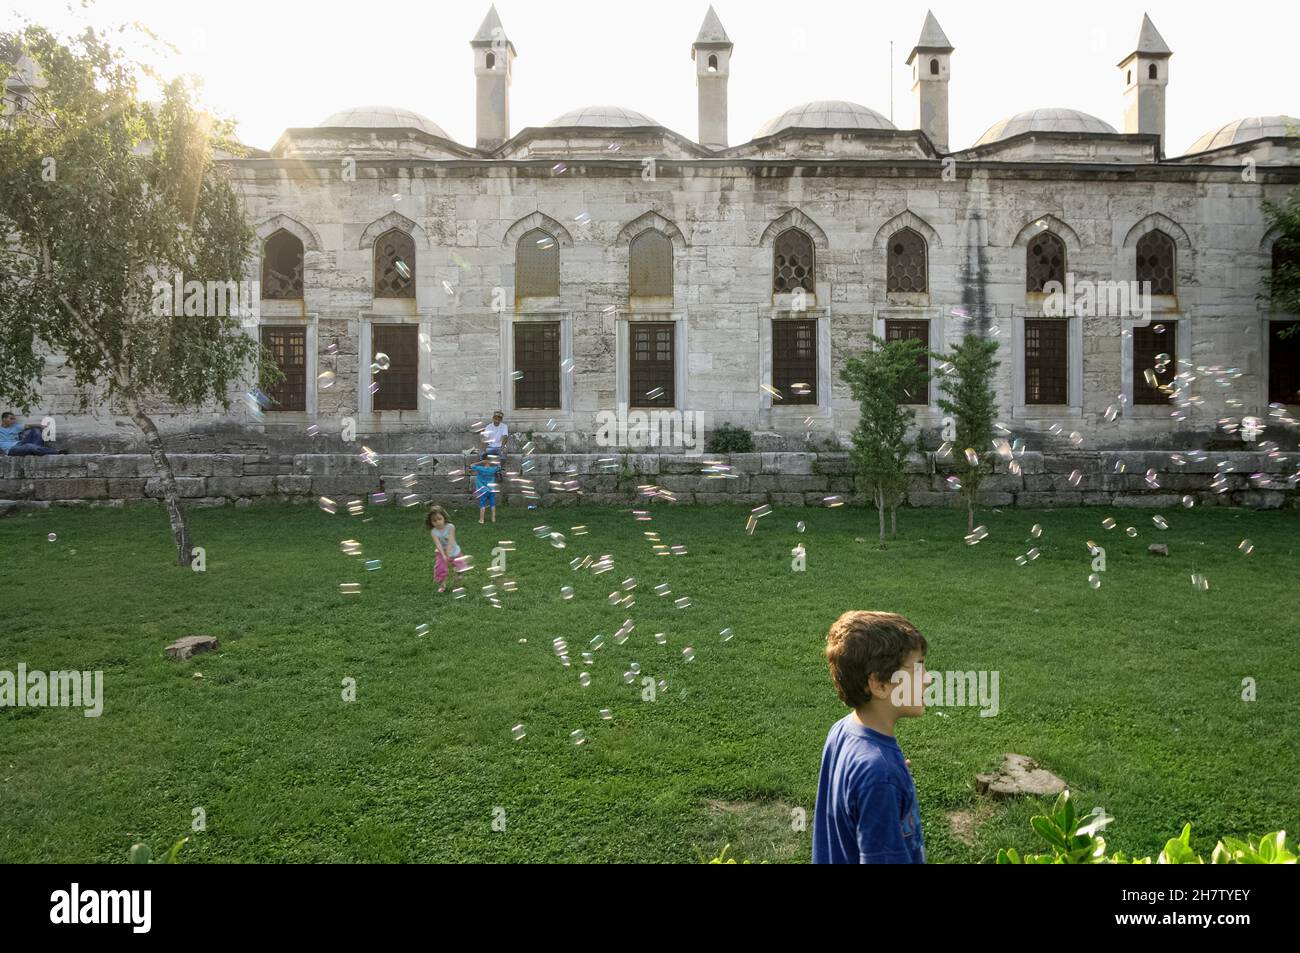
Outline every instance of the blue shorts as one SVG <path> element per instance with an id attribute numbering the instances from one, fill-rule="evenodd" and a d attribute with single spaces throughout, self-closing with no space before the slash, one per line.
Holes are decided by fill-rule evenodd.
<path id="1" fill-rule="evenodd" d="M 478 498 L 480 509 L 496 506 L 496 492 L 489 488 L 476 489 L 475 494 Z"/>

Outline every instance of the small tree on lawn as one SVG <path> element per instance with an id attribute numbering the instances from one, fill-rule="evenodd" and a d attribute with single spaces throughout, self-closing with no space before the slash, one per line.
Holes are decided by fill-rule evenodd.
<path id="1" fill-rule="evenodd" d="M 15 33 L 0 33 L 0 84 L 24 55 L 38 66 L 38 80 L 0 120 L 0 399 L 27 408 L 36 402 L 47 355 L 60 355 L 72 371 L 85 405 L 88 387 L 138 425 L 158 473 L 180 564 L 190 564 L 191 545 L 175 477 L 151 413 L 164 403 L 178 409 L 214 401 L 228 409 L 230 390 L 256 359 L 257 345 L 241 328 L 238 307 L 190 307 L 190 296 L 163 315 L 153 314 L 155 281 L 240 282 L 254 236 L 228 172 L 212 161 L 215 148 L 235 153 L 230 127 L 196 110 L 190 86 L 178 80 L 165 84 L 160 104 L 146 105 L 137 100 L 137 67 L 91 30 L 66 43 L 38 26 Z"/>
<path id="2" fill-rule="evenodd" d="M 968 334 L 943 358 L 952 365 L 951 372 L 940 376 L 939 388 L 946 395 L 937 402 L 943 411 L 954 418 L 956 438 L 953 451 L 962 485 L 962 494 L 968 506 L 968 532 L 974 529 L 973 506 L 979 501 L 982 484 L 987 472 L 983 458 L 993 440 L 993 428 L 997 413 L 996 397 L 992 385 L 993 372 L 1000 364 L 995 359 L 999 344 L 973 334 Z M 974 463 L 968 458 L 967 449 L 975 452 Z"/>
<path id="3" fill-rule="evenodd" d="M 1264 281 L 1267 292 L 1259 296 L 1270 303 L 1275 311 L 1287 314 L 1300 314 L 1300 186 L 1292 189 L 1280 205 L 1265 200 L 1264 208 L 1272 226 L 1277 226 L 1280 230 L 1273 247 L 1274 263 L 1265 276 Z M 1284 338 L 1300 332 L 1300 321 L 1289 326 L 1280 333 Z"/>
<path id="4" fill-rule="evenodd" d="M 859 357 L 850 358 L 840 373 L 860 407 L 859 422 L 853 433 L 853 458 L 859 479 L 869 488 L 878 510 L 880 547 L 885 548 L 885 509 L 891 512 L 891 537 L 896 535 L 896 507 L 906 486 L 905 460 L 911 447 L 907 432 L 915 416 L 914 410 L 901 401 L 906 395 L 923 393 L 930 377 L 923 363 L 928 355 L 920 340 L 898 340 L 886 342 L 874 336 L 870 340 L 871 347 Z"/>

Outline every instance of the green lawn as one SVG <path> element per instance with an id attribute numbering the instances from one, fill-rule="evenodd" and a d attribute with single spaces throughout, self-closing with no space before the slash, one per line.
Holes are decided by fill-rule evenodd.
<path id="1" fill-rule="evenodd" d="M 778 508 L 746 536 L 747 509 L 652 506 L 652 522 L 635 522 L 629 508 L 505 508 L 496 527 L 481 528 L 468 508 L 453 514 L 465 550 L 477 557 L 463 601 L 434 595 L 431 552 L 420 509 L 376 508 L 360 518 L 283 505 L 191 511 L 195 541 L 208 552 L 205 574 L 176 568 L 162 509 L 54 510 L 0 520 L 0 565 L 9 609 L 0 628 L 0 670 L 103 669 L 106 704 L 98 720 L 71 709 L 0 708 L 0 861 L 123 861 L 137 839 L 159 851 L 190 832 L 192 810 L 203 807 L 208 827 L 185 846 L 182 861 L 689 861 L 731 842 L 733 855 L 806 862 L 811 834 L 791 831 L 791 810 L 812 811 L 825 730 L 842 714 L 820 653 L 829 622 L 850 607 L 902 611 L 929 637 L 929 668 L 1000 671 L 1000 714 L 955 707 L 900 724 L 899 739 L 913 764 L 931 861 L 988 861 L 999 846 L 1036 847 L 1026 822 L 1037 804 L 993 805 L 973 793 L 973 776 L 1016 750 L 1067 778 L 1082 810 L 1101 805 L 1117 820 L 1105 833 L 1112 848 L 1152 854 L 1187 821 L 1206 854 L 1218 837 L 1300 827 L 1300 655 L 1297 651 L 1300 512 L 1168 510 L 1169 530 L 1157 531 L 1147 510 L 983 511 L 988 539 L 964 546 L 964 512 L 902 511 L 902 537 L 883 553 L 873 545 L 874 511 Z M 495 540 L 515 539 L 507 576 L 519 584 L 494 609 L 480 593 Z M 179 664 L 164 657 L 165 644 L 192 632 L 218 635 L 222 651 Z M 630 616 L 637 626 L 625 645 L 606 644 L 585 670 L 577 653 Z M 632 660 L 669 686 L 653 703 L 622 679 Z M 1102 588 L 1089 589 L 1088 537 L 1108 549 Z M 613 572 L 570 571 L 570 558 L 613 554 Z M 637 582 L 634 608 L 611 607 L 606 597 L 629 575 Z M 644 530 L 689 549 L 686 556 L 655 557 Z M 542 521 L 569 535 L 564 551 L 532 536 Z M 807 544 L 808 572 L 790 572 L 790 548 Z M 568 638 L 575 666 L 562 668 L 550 645 Z M 973 828 L 973 846 L 953 834 L 955 811 Z M 1013 559 L 1037 542 L 1043 556 L 1022 569 Z M 363 560 L 339 552 L 345 537 L 363 542 Z M 1241 701 L 1243 677 L 1257 679 L 1258 701 Z M 343 678 L 356 679 L 356 702 L 341 700 Z M 341 597 L 339 582 L 362 582 L 360 597 Z M 1146 554 L 1151 541 L 1169 543 L 1170 559 Z M 1190 573 L 1206 574 L 1210 591 L 1195 591 Z M 491 829 L 496 807 L 504 809 L 505 831 Z M 581 727 L 590 740 L 574 747 L 568 735 Z M 1246 557 L 1236 547 L 1247 536 L 1256 548 Z"/>

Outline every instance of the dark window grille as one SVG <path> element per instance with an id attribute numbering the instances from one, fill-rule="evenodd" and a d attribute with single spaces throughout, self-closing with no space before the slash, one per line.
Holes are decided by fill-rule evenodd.
<path id="1" fill-rule="evenodd" d="M 415 298 L 415 273 L 416 263 L 414 242 L 411 236 L 398 229 L 391 229 L 376 240 L 374 248 L 374 297 L 379 298 Z"/>
<path id="2" fill-rule="evenodd" d="M 1176 326 L 1173 322 L 1133 328 L 1133 392 L 1135 404 L 1166 404 L 1172 399 L 1172 393 L 1159 389 L 1170 386 L 1177 372 Z M 1163 371 L 1156 370 L 1156 357 L 1166 353 L 1169 359 Z M 1147 370 L 1153 371 L 1158 386 L 1152 386 L 1147 377 Z M 1163 332 L 1157 334 L 1156 327 L 1163 327 Z"/>
<path id="3" fill-rule="evenodd" d="M 672 407 L 675 402 L 675 329 L 672 323 L 631 322 L 629 328 L 631 342 L 630 365 L 630 405 L 634 407 Z"/>
<path id="4" fill-rule="evenodd" d="M 1176 253 L 1174 240 L 1160 230 L 1154 230 L 1142 236 L 1138 241 L 1136 247 L 1136 277 L 1139 282 L 1151 281 L 1150 293 L 1170 295 L 1175 293 L 1175 271 Z"/>
<path id="5" fill-rule="evenodd" d="M 1300 404 L 1300 322 L 1277 322 L 1270 322 L 1268 397 L 1269 403 Z M 1282 332 L 1289 326 L 1292 330 L 1287 338 L 1282 338 Z"/>
<path id="6" fill-rule="evenodd" d="M 780 233 L 774 245 L 774 275 L 773 284 L 774 294 L 791 293 L 800 288 L 809 293 L 815 293 L 815 253 L 812 238 L 799 229 L 792 228 Z"/>
<path id="7" fill-rule="evenodd" d="M 1032 293 L 1042 293 L 1046 284 L 1052 281 L 1058 282 L 1063 286 L 1065 281 L 1066 263 L 1066 251 L 1064 243 L 1058 236 L 1051 232 L 1041 232 L 1029 242 L 1026 251 L 1026 291 Z"/>
<path id="8" fill-rule="evenodd" d="M 373 397 L 373 409 L 377 411 L 414 410 L 418 407 L 419 361 L 418 326 L 401 324 L 385 325 L 375 323 L 372 327 L 372 355 L 387 354 L 390 363 L 388 369 L 373 371 L 373 379 L 379 386 Z"/>
<path id="9" fill-rule="evenodd" d="M 516 297 L 555 297 L 559 295 L 559 243 L 552 235 L 540 229 L 533 229 L 522 236 L 517 244 L 516 261 Z"/>
<path id="10" fill-rule="evenodd" d="M 817 322 L 813 320 L 782 319 L 773 321 L 772 330 L 773 344 L 772 385 L 780 395 L 780 404 L 817 404 Z"/>
<path id="11" fill-rule="evenodd" d="M 885 341 L 906 340 L 920 340 L 924 345 L 927 352 L 917 357 L 918 366 L 928 374 L 929 367 L 929 320 L 886 320 L 885 325 Z M 908 404 L 928 404 L 928 378 L 927 383 L 919 390 L 915 391 L 906 387 L 899 388 L 898 402 Z"/>
<path id="12" fill-rule="evenodd" d="M 659 296 L 670 297 L 673 293 L 673 261 L 671 240 L 661 232 L 651 230 L 642 233 L 632 240 L 629 247 L 629 294 L 635 296 Z"/>
<path id="13" fill-rule="evenodd" d="M 287 230 L 279 229 L 268 238 L 264 246 L 261 285 L 261 297 L 265 299 L 303 299 L 304 248 L 301 240 Z"/>
<path id="14" fill-rule="evenodd" d="M 560 392 L 560 322 L 529 322 L 517 322 L 514 326 L 514 370 L 522 373 L 523 377 L 515 381 L 515 408 L 559 409 L 561 405 Z"/>
<path id="15" fill-rule="evenodd" d="M 1025 404 L 1039 404 L 1056 405 L 1068 403 L 1068 353 L 1067 320 L 1025 320 Z"/>
<path id="16" fill-rule="evenodd" d="M 887 261 L 887 292 L 926 292 L 928 287 L 927 262 L 927 250 L 924 238 L 913 229 L 903 228 L 889 239 Z"/>
<path id="17" fill-rule="evenodd" d="M 261 345 L 266 356 L 278 366 L 285 377 L 275 383 L 262 382 L 261 389 L 270 399 L 271 403 L 264 409 L 268 411 L 306 411 L 306 329 L 301 327 L 262 326 L 260 330 Z"/>

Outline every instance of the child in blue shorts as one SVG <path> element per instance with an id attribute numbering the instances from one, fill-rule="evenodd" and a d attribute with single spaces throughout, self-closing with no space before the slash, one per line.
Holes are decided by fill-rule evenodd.
<path id="1" fill-rule="evenodd" d="M 492 522 L 496 522 L 496 499 L 498 466 L 494 462 L 489 460 L 489 454 L 484 452 L 480 454 L 479 462 L 471 466 L 474 475 L 475 483 L 474 495 L 478 502 L 480 510 L 480 525 L 484 524 L 484 519 L 487 509 L 491 506 Z"/>

